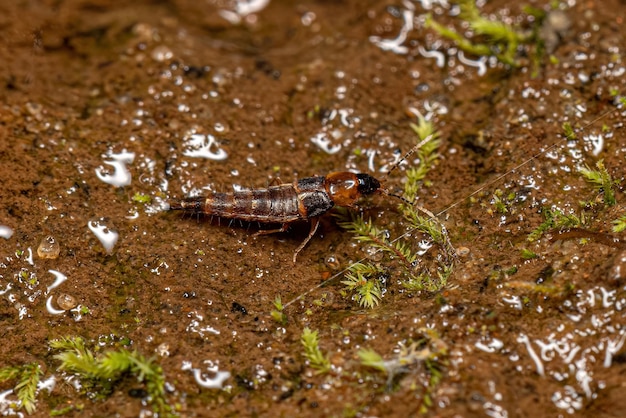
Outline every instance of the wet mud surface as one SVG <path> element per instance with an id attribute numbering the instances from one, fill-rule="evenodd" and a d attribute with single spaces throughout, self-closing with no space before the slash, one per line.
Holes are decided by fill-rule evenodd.
<path id="1" fill-rule="evenodd" d="M 81 336 L 96 353 L 125 346 L 155 359 L 165 373 L 167 402 L 179 416 L 492 416 L 621 416 L 624 409 L 626 256 L 623 234 L 612 232 L 613 221 L 625 214 L 622 188 L 616 185 L 616 206 L 603 205 L 602 196 L 577 170 L 601 160 L 615 181 L 624 185 L 625 129 L 618 100 L 626 90 L 624 1 L 561 3 L 570 25 L 538 67 L 522 55 L 519 69 L 489 61 L 464 63 L 453 45 L 422 25 L 427 11 L 445 24 L 454 24 L 448 8 L 427 2 L 273 2 L 235 24 L 232 5 L 181 0 L 168 2 L 139 1 L 116 7 L 105 1 L 5 2 L 0 6 L 0 221 L 3 236 L 0 240 L 0 368 L 35 362 L 55 387 L 37 391 L 37 417 L 72 405 L 63 416 L 152 416 L 152 407 L 136 378 L 122 379 L 105 399 L 96 399 L 73 386 L 48 346 L 51 339 Z M 164 212 L 170 200 L 238 187 L 263 189 L 277 177 L 284 181 L 337 171 L 361 171 L 383 178 L 389 190 L 401 190 L 406 168 L 418 162 L 412 157 L 385 179 L 386 168 L 417 142 L 410 125 L 417 109 L 441 134 L 440 160 L 428 174 L 417 203 L 438 215 L 459 253 L 447 285 L 441 292 L 407 292 L 390 264 L 385 295 L 375 309 L 360 308 L 344 290 L 342 270 L 369 252 L 327 214 L 316 235 L 292 264 L 293 252 L 308 234 L 308 224 L 294 224 L 287 233 L 254 236 L 257 226 Z M 404 347 L 428 337 L 421 350 L 438 353 L 427 368 L 417 355 L 388 374 L 360 363 L 359 349 L 373 349 L 387 360 L 398 358 Z M 359 204 L 380 228 L 396 235 L 406 231 L 395 199 L 376 195 Z M 550 229 L 536 241 L 527 240 L 550 208 L 587 218 L 578 229 Z M 333 365 L 329 373 L 317 373 L 306 360 L 300 338 L 305 327 L 319 331 L 319 347 Z M 481 8 L 484 14 L 530 26 L 533 22 L 519 9 L 507 9 L 507 2 L 493 1 Z M 1 385 L 0 413 L 11 415 L 19 406 L 10 380 Z M 270 316 L 277 295 L 284 301 L 286 324 Z M 413 23 L 405 40 L 386 50 L 379 41 L 398 38 L 410 19 Z M 216 388 L 202 387 L 221 371 L 231 375 Z M 562 137 L 565 121 L 579 129 L 575 140 Z M 548 2 L 532 2 L 532 6 L 549 11 Z M 522 250 L 533 251 L 535 258 L 522 257 Z"/>

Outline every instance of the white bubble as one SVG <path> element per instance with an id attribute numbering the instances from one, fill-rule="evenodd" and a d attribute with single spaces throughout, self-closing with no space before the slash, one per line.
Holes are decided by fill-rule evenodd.
<path id="1" fill-rule="evenodd" d="M 226 159 L 228 155 L 224 150 L 220 148 L 214 136 L 210 135 L 194 134 L 183 142 L 184 149 L 183 154 L 188 157 L 204 158 L 218 161 Z"/>
<path id="2" fill-rule="evenodd" d="M 339 144 L 332 145 L 330 140 L 325 133 L 319 133 L 310 139 L 313 144 L 314 144 L 324 151 L 329 154 L 334 154 L 341 150 L 342 146 Z"/>
<path id="3" fill-rule="evenodd" d="M 97 220 L 93 221 L 89 221 L 88 224 L 89 229 L 94 233 L 101 243 L 106 251 L 106 252 L 110 254 L 117 241 L 119 237 L 119 234 L 102 223 L 102 220 Z"/>
<path id="4" fill-rule="evenodd" d="M 46 308 L 49 313 L 55 315 L 63 314 L 65 311 L 66 310 L 58 309 L 54 308 L 54 307 L 52 304 L 52 302 L 53 296 L 49 296 L 46 302 Z"/>
<path id="5" fill-rule="evenodd" d="M 67 280 L 67 276 L 60 272 L 55 270 L 49 270 L 47 271 L 55 276 L 55 281 L 51 285 L 47 287 L 46 294 L 47 294 L 53 289 L 57 287 Z"/>
<path id="6" fill-rule="evenodd" d="M 100 167 L 95 170 L 98 178 L 105 183 L 120 187 L 131 185 L 131 174 L 125 164 L 131 164 L 135 158 L 135 153 L 124 151 L 117 154 L 110 154 L 111 161 L 104 161 L 104 164 L 110 165 L 115 169 L 113 174 L 104 173 Z"/>
<path id="7" fill-rule="evenodd" d="M 14 232 L 14 230 L 13 229 L 9 227 L 4 225 L 0 225 L 0 237 L 7 239 L 10 239 Z"/>
<path id="8" fill-rule="evenodd" d="M 253 14 L 262 10 L 269 4 L 270 0 L 237 0 L 234 5 L 235 11 L 231 10 L 223 9 L 218 11 L 221 17 L 228 21 L 232 24 L 238 24 L 245 18 Z"/>
<path id="9" fill-rule="evenodd" d="M 214 389 L 221 389 L 226 379 L 230 378 L 230 372 L 226 371 L 222 371 L 216 370 L 214 372 L 215 376 L 213 378 L 209 378 L 203 379 L 202 373 L 200 369 L 194 368 L 196 369 L 192 369 L 194 377 L 197 383 L 201 386 L 205 388 Z"/>

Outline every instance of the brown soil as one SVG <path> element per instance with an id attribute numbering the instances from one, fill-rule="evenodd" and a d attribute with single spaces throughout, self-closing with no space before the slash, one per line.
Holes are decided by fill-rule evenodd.
<path id="1" fill-rule="evenodd" d="M 1 367 L 37 362 L 57 386 L 37 394 L 37 417 L 73 404 L 66 416 L 146 416 L 151 410 L 136 379 L 122 379 L 110 395 L 96 401 L 67 383 L 48 342 L 64 336 L 82 336 L 96 352 L 128 346 L 157 361 L 166 376 L 168 402 L 180 416 L 415 416 L 423 408 L 431 416 L 619 416 L 624 412 L 626 252 L 611 222 L 624 214 L 622 189 L 616 186 L 617 206 L 605 207 L 600 193 L 576 171 L 601 159 L 615 180 L 624 183 L 624 113 L 616 110 L 616 97 L 626 91 L 624 1 L 578 2 L 564 12 L 572 24 L 539 67 L 521 53 L 521 68 L 492 64 L 484 75 L 460 61 L 452 45 L 417 23 L 406 39 L 407 55 L 380 49 L 369 38 L 394 39 L 410 3 L 417 17 L 426 12 L 419 3 L 276 1 L 236 26 L 218 15 L 223 2 L 137 1 L 115 6 L 106 1 L 5 1 L 0 7 L 0 223 L 14 231 L 9 239 L 0 238 L 0 291 Z M 254 236 L 257 227 L 162 212 L 168 199 L 236 186 L 263 188 L 279 175 L 282 181 L 349 169 L 370 172 L 367 150 L 373 150 L 376 171 L 415 144 L 410 107 L 428 115 L 442 135 L 441 159 L 428 176 L 418 203 L 440 216 L 456 249 L 463 249 L 445 289 L 434 294 L 405 292 L 391 267 L 385 295 L 376 309 L 360 309 L 344 290 L 339 271 L 365 256 L 366 249 L 325 215 L 318 232 L 293 265 L 292 253 L 307 234 L 308 225 L 294 225 L 288 233 Z M 359 363 L 358 349 L 372 348 L 388 360 L 397 356 L 400 345 L 432 336 L 428 350 L 448 353 L 430 361 L 439 369 L 438 383 L 424 362 L 410 362 L 393 378 Z M 553 229 L 536 242 L 526 240 L 550 207 L 588 218 L 584 226 L 561 235 Z M 404 227 L 394 200 L 375 196 L 361 204 L 379 226 L 398 234 Z M 319 375 L 305 360 L 300 338 L 305 326 L 319 332 L 321 350 L 331 358 L 332 372 Z M 228 156 L 220 161 L 183 155 L 191 134 L 212 135 Z M 114 173 L 111 154 L 134 152 L 130 185 L 117 187 L 101 181 L 95 173 Z M 232 374 L 221 389 L 202 388 L 185 365 L 189 363 L 209 378 L 215 368 Z M 88 225 L 93 220 L 120 234 L 114 248 L 108 253 Z M 80 306 L 56 315 L 46 308 L 47 298 L 70 294 Z M 506 1 L 493 1 L 483 11 L 499 18 L 526 16 L 518 9 L 506 10 Z M 49 235 L 61 245 L 58 258 L 39 258 L 36 248 Z M 281 325 L 270 316 L 277 294 L 286 303 L 304 295 L 285 309 L 288 322 Z M 341 149 L 330 155 L 309 140 L 322 132 Z M 445 52 L 445 67 L 420 54 L 418 45 Z M 575 141 L 562 139 L 564 121 L 582 129 Z M 390 189 L 400 189 L 405 165 L 386 180 Z M 0 405 L 1 413 L 10 414 L 16 407 L 12 393 Z M 69 280 L 48 291 L 55 278 L 49 269 L 64 273 Z M 443 23 L 452 23 L 443 8 L 430 11 Z M 593 137 L 605 139 L 599 153 L 593 153 Z M 536 252 L 538 258 L 523 260 L 522 248 Z M 506 203 L 507 212 L 498 212 L 494 195 Z M 549 1 L 534 1 L 532 6 L 547 10 Z M 16 386 L 9 381 L 0 384 L 3 391 Z"/>

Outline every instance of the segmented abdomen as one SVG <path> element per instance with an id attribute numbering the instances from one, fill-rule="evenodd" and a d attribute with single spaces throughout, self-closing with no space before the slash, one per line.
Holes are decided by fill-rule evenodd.
<path id="1" fill-rule="evenodd" d="M 295 221 L 303 218 L 299 211 L 298 196 L 293 184 L 283 184 L 265 189 L 246 190 L 236 191 L 232 193 L 220 193 L 214 192 L 209 195 L 183 199 L 170 205 L 170 210 L 183 210 L 188 212 L 199 213 L 226 218 L 237 219 L 244 221 L 274 223 L 286 223 Z"/>

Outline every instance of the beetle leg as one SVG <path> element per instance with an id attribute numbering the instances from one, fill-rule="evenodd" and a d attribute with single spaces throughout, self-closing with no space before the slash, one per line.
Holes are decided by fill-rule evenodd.
<path id="1" fill-rule="evenodd" d="M 276 229 L 266 230 L 259 230 L 252 235 L 255 236 L 266 235 L 275 233 L 286 232 L 288 229 L 288 225 L 287 223 L 283 223 L 281 227 Z"/>
<path id="2" fill-rule="evenodd" d="M 283 183 L 280 178 L 281 177 L 274 177 L 269 184 L 269 186 L 278 186 L 282 184 L 284 184 Z"/>
<path id="3" fill-rule="evenodd" d="M 305 239 L 298 247 L 295 251 L 293 257 L 293 263 L 296 264 L 297 257 L 298 253 L 302 250 L 315 234 L 318 228 L 319 224 L 319 219 L 320 218 L 316 217 L 311 219 L 311 226 L 309 234 Z"/>

